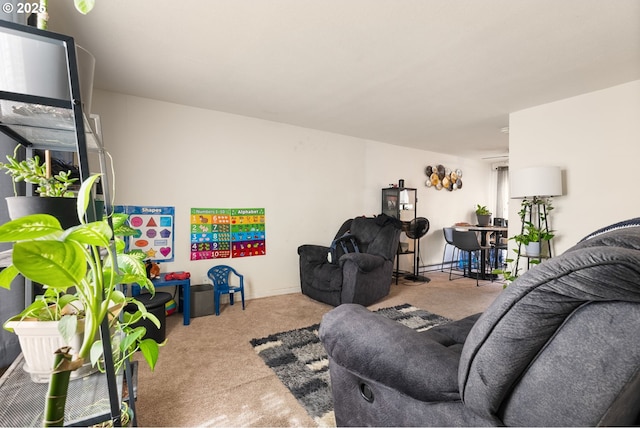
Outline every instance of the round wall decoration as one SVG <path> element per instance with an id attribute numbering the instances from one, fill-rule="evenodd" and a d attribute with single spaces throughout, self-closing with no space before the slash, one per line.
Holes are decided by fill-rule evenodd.
<path id="1" fill-rule="evenodd" d="M 437 190 L 445 189 L 450 191 L 457 190 L 462 188 L 462 171 L 459 169 L 452 170 L 439 164 L 437 165 L 430 165 L 425 168 L 425 174 L 428 178 L 425 182 L 426 187 L 434 188 Z"/>

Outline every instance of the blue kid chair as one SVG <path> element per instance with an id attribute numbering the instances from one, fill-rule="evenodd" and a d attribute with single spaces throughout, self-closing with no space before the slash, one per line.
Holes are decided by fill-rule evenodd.
<path id="1" fill-rule="evenodd" d="M 236 270 L 229 266 L 223 265 L 218 265 L 210 269 L 207 275 L 212 280 L 214 289 L 214 303 L 216 316 L 219 316 L 220 298 L 221 294 L 229 294 L 230 305 L 234 305 L 234 294 L 240 291 L 242 302 L 243 311 L 245 309 L 244 284 L 243 275 L 239 274 Z M 231 273 L 235 274 L 239 279 L 239 286 L 232 286 L 229 281 Z"/>

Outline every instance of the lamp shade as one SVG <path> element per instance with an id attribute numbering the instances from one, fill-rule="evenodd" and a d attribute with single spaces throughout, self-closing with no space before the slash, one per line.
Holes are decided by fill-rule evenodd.
<path id="1" fill-rule="evenodd" d="M 407 190 L 403 190 L 400 192 L 399 199 L 399 203 L 402 204 L 408 204 L 409 202 L 409 194 Z"/>
<path id="2" fill-rule="evenodd" d="M 510 188 L 510 198 L 519 198 L 532 197 L 536 196 L 541 197 L 557 196 L 562 195 L 562 179 L 560 167 L 547 166 L 542 167 L 532 167 L 511 171 L 509 176 Z"/>

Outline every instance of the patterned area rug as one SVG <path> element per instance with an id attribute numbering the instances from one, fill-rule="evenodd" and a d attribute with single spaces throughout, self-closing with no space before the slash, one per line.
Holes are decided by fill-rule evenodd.
<path id="1" fill-rule="evenodd" d="M 335 426 L 327 354 L 318 337 L 319 323 L 308 327 L 274 334 L 267 337 L 250 341 L 255 351 L 276 374 L 282 383 L 286 386 L 312 417 L 319 426 Z M 418 331 L 423 331 L 437 325 L 451 321 L 446 318 L 415 307 L 409 304 L 398 305 L 398 306 L 380 309 L 378 313 Z"/>

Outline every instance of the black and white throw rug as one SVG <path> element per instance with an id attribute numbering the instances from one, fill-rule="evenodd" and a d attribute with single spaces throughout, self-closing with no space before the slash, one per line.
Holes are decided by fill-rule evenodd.
<path id="1" fill-rule="evenodd" d="M 319 324 L 315 324 L 308 327 L 274 334 L 258 339 L 252 339 L 250 342 L 255 351 L 276 374 L 280 380 L 291 392 L 307 411 L 319 426 L 335 426 L 327 354 L 318 337 Z M 452 320 L 415 307 L 409 304 L 403 304 L 397 306 L 379 309 L 377 313 L 403 324 L 418 331 L 423 331 Z"/>

